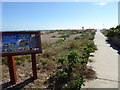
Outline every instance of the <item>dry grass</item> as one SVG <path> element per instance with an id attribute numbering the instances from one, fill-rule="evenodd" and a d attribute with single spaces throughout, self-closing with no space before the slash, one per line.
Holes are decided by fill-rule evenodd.
<path id="1" fill-rule="evenodd" d="M 77 50 L 79 53 L 80 58 L 82 55 L 83 57 L 83 47 L 87 44 L 85 43 L 89 42 L 87 38 L 89 38 L 88 36 L 86 39 L 82 38 L 79 38 L 76 40 L 73 39 L 77 36 L 75 35 L 76 33 L 78 37 L 80 32 L 81 33 L 83 32 L 79 31 L 57 31 L 51 32 L 51 33 L 47 31 L 49 33 L 47 33 L 44 31 L 42 35 L 42 45 L 43 53 L 41 54 L 37 54 L 37 64 L 38 78 L 35 82 L 30 84 L 26 86 L 26 88 L 35 87 L 40 87 L 38 88 L 44 87 L 44 88 L 48 86 L 44 84 L 44 80 L 45 82 L 48 78 L 49 77 L 54 75 L 57 67 L 60 66 L 58 62 L 58 59 L 61 57 L 67 56 L 71 50 Z M 20 56 L 15 56 L 16 63 L 18 63 L 17 67 L 18 71 L 18 77 L 20 73 L 24 73 L 20 71 L 24 71 L 25 77 L 20 80 L 20 82 L 24 81 L 27 77 L 32 75 L 31 67 L 28 66 L 31 66 L 31 56 L 29 55 L 24 55 Z M 9 76 L 10 75 L 6 76 L 6 73 L 8 73 L 8 69 L 6 68 L 7 63 L 6 58 L 3 58 L 2 61 L 4 66 L 3 69 L 4 69 L 3 76 L 3 83 L 4 83 L 9 80 Z M 93 78 L 92 74 L 93 75 L 95 75 L 94 69 L 93 71 L 91 67 L 87 67 L 85 71 L 83 71 L 87 76 L 85 77 L 89 78 Z M 69 39 L 64 40 L 58 37 L 64 34 L 68 34 L 70 35 Z M 53 36 L 55 36 L 54 38 L 50 38 Z"/>

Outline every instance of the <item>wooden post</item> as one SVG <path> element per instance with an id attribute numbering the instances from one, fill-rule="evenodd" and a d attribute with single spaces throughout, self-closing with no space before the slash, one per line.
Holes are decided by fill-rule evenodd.
<path id="1" fill-rule="evenodd" d="M 37 79 L 37 74 L 36 61 L 36 55 L 35 54 L 31 54 L 32 64 L 33 77 L 33 78 Z"/>
<path id="2" fill-rule="evenodd" d="M 16 72 L 16 66 L 14 58 L 14 56 L 7 56 L 8 63 L 9 71 L 10 76 L 11 84 L 16 84 L 17 79 Z"/>

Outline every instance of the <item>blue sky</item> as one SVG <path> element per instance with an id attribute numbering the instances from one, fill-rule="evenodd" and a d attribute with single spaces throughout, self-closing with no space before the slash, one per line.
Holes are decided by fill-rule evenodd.
<path id="1" fill-rule="evenodd" d="M 83 25 L 86 28 L 94 28 L 98 29 L 103 28 L 103 24 L 104 24 L 104 28 L 108 28 L 115 27 L 118 25 L 118 3 L 116 2 L 112 2 L 102 3 L 94 2 L 3 2 L 2 5 L 2 17 L 3 31 L 5 31 L 10 30 L 8 31 L 17 30 L 43 30 L 48 29 L 46 30 L 57 29 L 81 29 Z"/>

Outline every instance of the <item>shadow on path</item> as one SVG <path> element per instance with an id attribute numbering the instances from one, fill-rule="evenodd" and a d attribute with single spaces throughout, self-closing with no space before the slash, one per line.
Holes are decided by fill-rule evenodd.
<path id="1" fill-rule="evenodd" d="M 110 48 L 111 47 L 116 50 L 117 50 L 117 52 L 120 56 L 120 48 L 118 47 L 109 40 L 106 40 L 107 43 L 110 44 Z"/>
<path id="2" fill-rule="evenodd" d="M 35 80 L 32 76 L 31 78 L 29 78 L 23 82 L 19 83 L 12 87 L 8 88 L 6 88 L 13 85 L 9 82 L 5 83 L 1 85 L 0 86 L 2 86 L 2 89 L 7 89 L 5 88 L 10 89 L 14 89 L 12 90 L 17 89 L 21 89 L 27 85 Z"/>

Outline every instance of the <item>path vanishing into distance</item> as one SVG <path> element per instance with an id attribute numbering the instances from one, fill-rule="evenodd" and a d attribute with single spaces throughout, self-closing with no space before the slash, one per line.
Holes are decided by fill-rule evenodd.
<path id="1" fill-rule="evenodd" d="M 118 88 L 118 56 L 119 54 L 117 53 L 118 51 L 112 48 L 109 43 L 106 42 L 106 38 L 99 30 L 98 32 L 97 30 L 96 35 L 94 41 L 96 46 L 97 44 L 97 49 L 95 53 L 94 54 L 93 60 L 94 62 L 88 64 L 90 67 L 91 65 L 96 72 L 97 74 L 97 79 L 93 80 L 90 81 L 85 83 L 85 86 L 81 87 L 84 88 Z"/>

